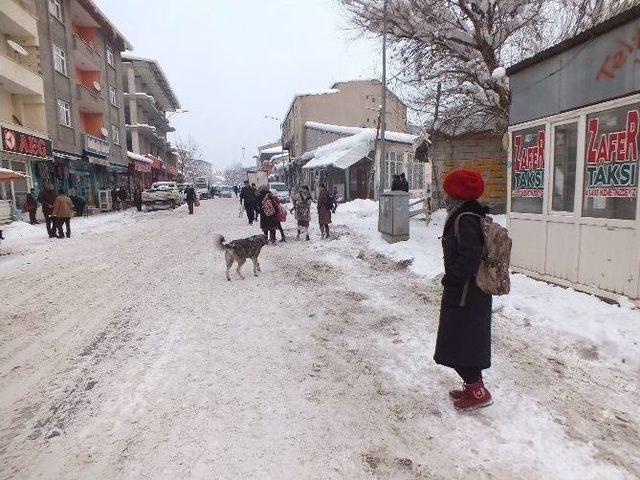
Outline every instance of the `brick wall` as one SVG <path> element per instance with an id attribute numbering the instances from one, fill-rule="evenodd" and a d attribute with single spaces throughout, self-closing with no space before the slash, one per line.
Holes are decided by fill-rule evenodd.
<path id="1" fill-rule="evenodd" d="M 432 138 L 431 156 L 433 165 L 432 190 L 433 201 L 436 206 L 441 206 L 444 195 L 442 188 L 442 182 L 447 173 L 459 168 L 466 168 L 478 171 L 482 174 L 485 182 L 485 194 L 480 200 L 491 207 L 494 213 L 504 213 L 506 209 L 507 181 L 507 152 L 502 149 L 502 135 L 490 133 L 471 133 L 453 137 L 436 133 Z"/>

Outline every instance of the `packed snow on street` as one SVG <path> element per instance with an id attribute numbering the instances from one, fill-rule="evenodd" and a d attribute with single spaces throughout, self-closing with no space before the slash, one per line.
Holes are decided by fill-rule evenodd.
<path id="1" fill-rule="evenodd" d="M 376 202 L 360 200 L 338 206 L 330 241 L 320 240 L 315 219 L 311 242 L 295 240 L 295 221 L 290 217 L 284 227 L 290 241 L 262 249 L 260 276 L 251 276 L 250 261 L 245 267 L 246 280 L 226 281 L 223 253 L 215 248 L 217 233 L 231 240 L 260 233 L 239 216 L 237 199 L 203 200 L 193 216 L 185 208 L 145 213 L 130 211 L 73 219 L 71 239 L 47 239 L 44 226 L 16 222 L 3 228 L 6 239 L 0 246 L 3 293 L 0 320 L 0 479 L 134 479 L 219 478 L 328 479 L 375 478 L 398 479 L 631 479 L 640 477 L 640 313 L 623 297 L 616 303 L 512 274 L 512 294 L 494 299 L 492 365 L 484 377 L 495 399 L 492 406 L 464 414 L 455 411 L 446 392 L 460 382 L 452 370 L 436 365 L 432 359 L 438 322 L 443 254 L 438 239 L 446 216 L 437 211 L 429 225 L 418 219 L 411 221 L 411 240 L 391 245 L 379 240 Z"/>

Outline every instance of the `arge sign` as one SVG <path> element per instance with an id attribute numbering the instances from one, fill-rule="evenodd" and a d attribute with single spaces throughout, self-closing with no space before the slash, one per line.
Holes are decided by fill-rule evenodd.
<path id="1" fill-rule="evenodd" d="M 535 198 L 542 198 L 544 189 L 545 141 L 545 131 L 543 126 L 537 128 L 518 132 L 514 132 L 513 143 L 513 182 L 512 197 Z"/>

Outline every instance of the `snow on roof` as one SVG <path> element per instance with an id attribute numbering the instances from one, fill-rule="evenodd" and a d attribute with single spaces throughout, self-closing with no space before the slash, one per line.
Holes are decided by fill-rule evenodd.
<path id="1" fill-rule="evenodd" d="M 368 131 L 375 135 L 376 129 L 370 128 L 352 127 L 336 125 L 308 121 L 304 123 L 306 127 L 324 131 L 349 135 L 355 135 L 364 131 Z M 411 144 L 416 140 L 416 135 L 398 132 L 386 131 L 385 134 L 385 140 L 401 143 Z"/>
<path id="2" fill-rule="evenodd" d="M 146 163 L 150 164 L 154 162 L 150 159 L 142 155 L 130 151 L 126 151 L 129 158 L 145 163 Z"/>
<path id="3" fill-rule="evenodd" d="M 345 169 L 353 165 L 369 154 L 373 149 L 375 137 L 375 131 L 372 129 L 362 129 L 365 130 L 355 135 L 339 139 L 326 145 L 321 146 L 313 151 L 314 158 L 302 167 L 306 169 L 334 166 L 341 169 Z"/>
<path id="4" fill-rule="evenodd" d="M 381 84 L 381 83 L 380 79 L 374 78 L 361 78 L 359 79 L 354 79 L 342 80 L 334 81 L 331 88 L 336 88 L 337 85 L 349 83 L 365 82 Z"/>
<path id="5" fill-rule="evenodd" d="M 277 146 L 275 147 L 267 148 L 259 151 L 262 154 L 280 153 L 284 152 L 282 146 Z"/>
<path id="6" fill-rule="evenodd" d="M 288 155 L 288 151 L 284 151 L 283 153 L 272 156 L 270 160 L 273 163 L 279 162 L 279 161 L 287 159 L 289 154 Z"/>

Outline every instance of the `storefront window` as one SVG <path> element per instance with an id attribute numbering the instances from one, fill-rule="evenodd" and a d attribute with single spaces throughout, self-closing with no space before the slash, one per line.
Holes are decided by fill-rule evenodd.
<path id="1" fill-rule="evenodd" d="M 577 154 L 577 135 L 578 127 L 576 122 L 571 124 L 556 126 L 554 129 L 554 144 L 553 191 L 552 208 L 555 211 L 566 212 L 574 212 L 574 203 L 576 172 Z"/>
<path id="2" fill-rule="evenodd" d="M 590 217 L 629 220 L 635 219 L 638 182 L 638 136 L 640 128 L 640 103 L 596 113 L 587 116 L 583 217 Z"/>
<path id="3" fill-rule="evenodd" d="M 541 214 L 543 210 L 545 153 L 545 126 L 541 125 L 536 127 L 512 132 L 512 175 L 511 208 L 512 212 Z"/>

